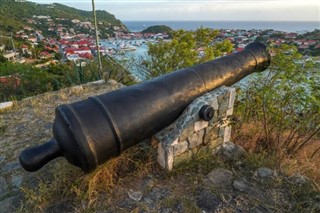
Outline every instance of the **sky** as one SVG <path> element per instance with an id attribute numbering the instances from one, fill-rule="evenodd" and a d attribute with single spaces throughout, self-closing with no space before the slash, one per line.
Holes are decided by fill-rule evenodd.
<path id="1" fill-rule="evenodd" d="M 320 22 L 320 0 L 95 0 L 95 6 L 97 10 L 105 10 L 113 14 L 122 21 L 159 20 L 201 20 L 216 21 L 214 20 L 239 21 L 316 21 Z M 54 2 L 63 4 L 84 10 L 92 10 L 92 0 L 30 0 L 33 2 L 49 4 Z"/>

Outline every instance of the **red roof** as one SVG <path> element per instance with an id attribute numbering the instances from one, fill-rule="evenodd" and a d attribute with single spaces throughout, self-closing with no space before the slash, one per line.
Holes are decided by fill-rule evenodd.
<path id="1" fill-rule="evenodd" d="M 67 54 L 74 54 L 76 53 L 72 50 L 68 50 L 64 53 Z"/>
<path id="2" fill-rule="evenodd" d="M 85 53 L 81 54 L 79 54 L 77 55 L 83 58 L 91 59 L 94 57 L 89 53 Z"/>
<path id="3" fill-rule="evenodd" d="M 44 51 L 40 53 L 40 55 L 45 56 L 51 55 L 50 54 L 50 53 L 46 51 Z"/>

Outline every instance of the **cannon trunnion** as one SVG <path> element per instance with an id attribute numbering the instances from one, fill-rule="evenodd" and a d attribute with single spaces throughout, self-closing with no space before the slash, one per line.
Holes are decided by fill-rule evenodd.
<path id="1" fill-rule="evenodd" d="M 64 156 L 70 163 L 79 167 L 85 172 L 89 172 L 112 157 L 120 155 L 123 151 L 156 133 L 174 121 L 193 100 L 207 92 L 223 85 L 230 86 L 251 73 L 265 70 L 270 63 L 270 56 L 262 43 L 250 43 L 243 51 L 208 62 L 173 72 L 163 76 L 101 95 L 67 105 L 61 105 L 56 108 L 56 115 L 53 127 L 53 139 L 40 146 L 28 148 L 21 153 L 19 159 L 23 168 L 28 171 L 36 171 L 54 158 Z"/>

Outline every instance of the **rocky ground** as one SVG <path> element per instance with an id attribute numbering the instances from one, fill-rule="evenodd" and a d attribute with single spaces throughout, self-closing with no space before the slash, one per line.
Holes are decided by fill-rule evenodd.
<path id="1" fill-rule="evenodd" d="M 0 212 L 160 212 L 164 213 L 175 212 L 286 212 L 320 212 L 320 194 L 314 183 L 305 176 L 298 174 L 288 176 L 276 168 L 273 159 L 267 156 L 247 153 L 239 146 L 231 144 L 223 149 L 215 156 L 211 156 L 206 153 L 201 153 L 195 158 L 182 164 L 171 172 L 164 171 L 157 165 L 155 148 L 150 145 L 147 141 L 129 150 L 119 157 L 101 166 L 94 172 L 88 175 L 83 174 L 79 169 L 69 165 L 62 159 L 58 159 L 38 172 L 32 173 L 25 172 L 19 165 L 18 156 L 23 149 L 31 145 L 41 144 L 52 137 L 51 130 L 54 118 L 54 109 L 57 105 L 72 102 L 119 88 L 120 84 L 111 81 L 105 84 L 94 84 L 79 86 L 55 92 L 45 94 L 15 102 L 12 108 L 0 112 Z"/>

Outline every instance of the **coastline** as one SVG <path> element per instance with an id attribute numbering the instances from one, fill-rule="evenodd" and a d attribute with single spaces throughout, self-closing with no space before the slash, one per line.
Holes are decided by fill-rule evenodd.
<path id="1" fill-rule="evenodd" d="M 150 26 L 157 25 L 166 25 L 170 27 L 175 30 L 179 29 L 190 30 L 195 30 L 201 26 L 210 28 L 221 29 L 239 29 L 248 30 L 255 29 L 259 30 L 272 29 L 287 32 L 292 32 L 303 33 L 317 29 L 320 29 L 320 22 L 314 21 L 173 21 L 131 21 L 126 20 L 122 21 L 131 32 L 138 32 Z"/>

